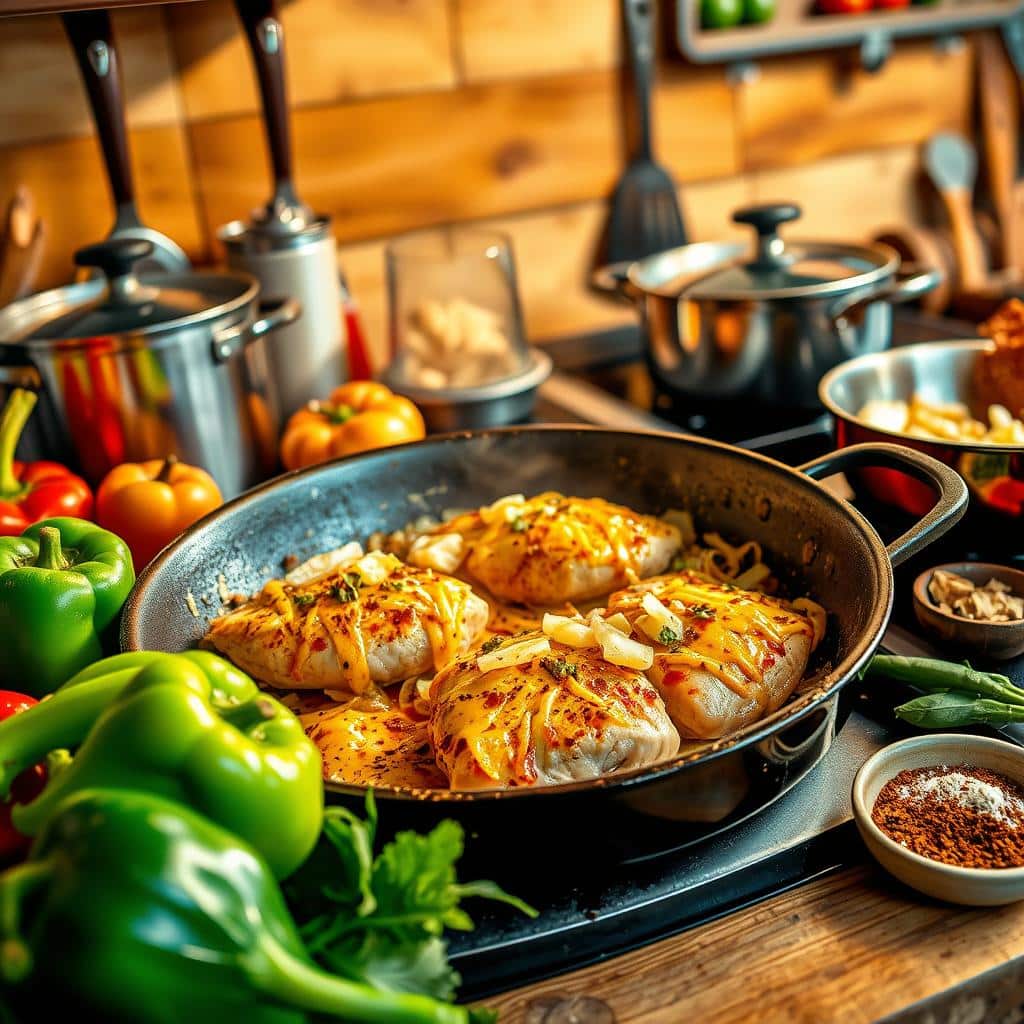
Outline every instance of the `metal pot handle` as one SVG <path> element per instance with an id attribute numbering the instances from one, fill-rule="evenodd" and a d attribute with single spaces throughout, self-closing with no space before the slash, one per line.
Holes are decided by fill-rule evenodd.
<path id="1" fill-rule="evenodd" d="M 212 341 L 212 353 L 215 362 L 220 363 L 226 362 L 254 341 L 279 328 L 294 322 L 301 314 L 301 305 L 295 298 L 261 301 L 259 305 L 260 317 L 253 322 L 234 325 L 216 333 Z"/>
<path id="2" fill-rule="evenodd" d="M 833 321 L 842 321 L 855 314 L 868 305 L 877 301 L 884 301 L 894 304 L 898 304 L 912 301 L 936 288 L 943 281 L 943 272 L 935 268 L 927 268 L 911 263 L 905 263 L 897 271 L 893 278 L 886 283 L 864 294 L 843 297 L 830 309 L 829 314 Z"/>
<path id="3" fill-rule="evenodd" d="M 801 472 L 816 480 L 854 468 L 887 468 L 901 471 L 934 488 L 938 495 L 936 504 L 920 521 L 886 547 L 893 566 L 898 565 L 949 531 L 964 515 L 968 502 L 968 491 L 965 482 L 952 468 L 921 452 L 898 445 L 879 443 L 867 443 L 840 449 L 798 467 Z"/>
<path id="4" fill-rule="evenodd" d="M 634 264 L 630 261 L 619 261 L 598 268 L 591 273 L 589 284 L 592 290 L 632 302 L 636 298 L 637 292 L 629 279 L 629 270 Z"/>
<path id="5" fill-rule="evenodd" d="M 43 383 L 40 374 L 34 366 L 28 365 L 0 365 L 0 384 L 23 388 L 30 390 L 38 391 L 42 389 Z"/>

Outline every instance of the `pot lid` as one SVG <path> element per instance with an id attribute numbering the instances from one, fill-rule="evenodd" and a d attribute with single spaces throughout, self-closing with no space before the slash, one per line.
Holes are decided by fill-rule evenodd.
<path id="1" fill-rule="evenodd" d="M 892 253 L 884 248 L 824 242 L 786 243 L 778 233 L 780 224 L 799 219 L 801 209 L 792 203 L 775 203 L 744 208 L 733 213 L 733 221 L 754 227 L 757 236 L 753 259 L 748 256 L 721 263 L 696 277 L 691 274 L 683 288 L 675 291 L 689 299 L 721 299 L 733 301 L 747 300 L 821 297 L 849 292 L 871 284 L 879 278 L 896 271 Z"/>
<path id="2" fill-rule="evenodd" d="M 198 273 L 134 275 L 133 266 L 151 255 L 154 247 L 150 241 L 136 239 L 111 239 L 76 251 L 74 259 L 77 266 L 98 268 L 106 279 L 104 288 L 98 293 L 90 292 L 84 297 L 73 288 L 59 289 L 68 297 L 66 302 L 47 306 L 22 334 L 22 340 L 77 339 L 128 333 L 151 333 L 198 320 L 211 319 L 226 312 L 225 305 L 235 303 L 251 290 L 253 283 L 242 276 Z"/>

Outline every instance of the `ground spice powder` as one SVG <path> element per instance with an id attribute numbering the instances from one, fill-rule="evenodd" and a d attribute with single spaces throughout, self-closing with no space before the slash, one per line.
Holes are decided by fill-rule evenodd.
<path id="1" fill-rule="evenodd" d="M 1001 774 L 967 765 L 942 766 L 905 770 L 889 780 L 879 793 L 872 811 L 872 818 L 876 825 L 891 838 L 916 854 L 956 866 L 978 868 L 1007 868 L 1024 866 L 1024 789 Z"/>

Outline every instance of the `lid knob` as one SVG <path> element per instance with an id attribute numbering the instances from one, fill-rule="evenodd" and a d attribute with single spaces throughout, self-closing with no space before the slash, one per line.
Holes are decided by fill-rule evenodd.
<path id="1" fill-rule="evenodd" d="M 75 252 L 74 261 L 77 266 L 99 268 L 109 281 L 124 277 L 130 274 L 135 263 L 152 255 L 154 251 L 153 242 L 143 239 L 121 238 L 109 240 L 82 248 Z"/>
<path id="2" fill-rule="evenodd" d="M 798 219 L 802 213 L 800 207 L 792 203 L 771 203 L 745 207 L 735 211 L 732 218 L 734 222 L 753 226 L 758 233 L 756 257 L 750 265 L 753 269 L 775 269 L 785 266 L 784 243 L 778 234 L 778 229 L 781 224 Z"/>

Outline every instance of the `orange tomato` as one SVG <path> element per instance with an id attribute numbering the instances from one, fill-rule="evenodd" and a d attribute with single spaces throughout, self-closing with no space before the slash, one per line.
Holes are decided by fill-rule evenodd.
<path id="1" fill-rule="evenodd" d="M 167 544 L 204 515 L 221 505 L 223 500 L 216 483 L 204 470 L 180 463 L 173 455 L 164 460 L 159 459 L 120 465 L 111 470 L 101 483 L 96 496 L 96 522 L 123 539 L 131 550 L 136 571 L 140 571 Z"/>
<path id="2" fill-rule="evenodd" d="M 406 398 L 394 394 L 385 385 L 372 381 L 362 380 L 350 382 L 335 389 L 326 402 L 312 402 L 292 415 L 284 431 L 280 448 L 282 463 L 289 470 L 317 464 L 350 454 L 420 439 L 425 436 L 425 425 L 419 410 Z"/>

